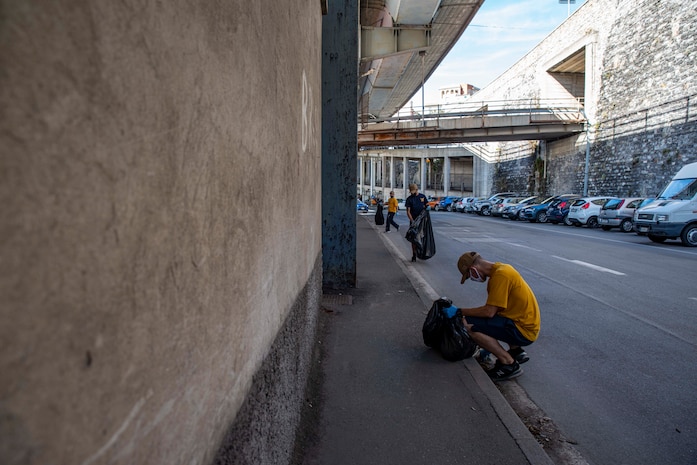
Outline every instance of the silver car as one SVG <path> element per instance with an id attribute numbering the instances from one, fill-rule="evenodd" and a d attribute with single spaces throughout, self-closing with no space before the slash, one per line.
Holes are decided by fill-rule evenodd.
<path id="1" fill-rule="evenodd" d="M 607 231 L 613 228 L 618 228 L 623 232 L 629 232 L 633 231 L 633 217 L 636 209 L 644 199 L 642 198 L 618 198 L 609 200 L 601 209 L 598 218 L 598 222 L 601 228 Z"/>

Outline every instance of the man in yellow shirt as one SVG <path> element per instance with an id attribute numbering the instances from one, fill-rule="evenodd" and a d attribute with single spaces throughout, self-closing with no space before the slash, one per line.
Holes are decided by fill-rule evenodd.
<path id="1" fill-rule="evenodd" d="M 495 381 L 510 379 L 523 374 L 520 364 L 528 361 L 529 357 L 522 347 L 532 344 L 538 337 L 540 326 L 540 315 L 538 303 L 534 294 L 520 274 L 510 265 L 498 262 L 485 261 L 477 252 L 467 252 L 458 259 L 458 268 L 462 276 L 461 285 L 469 278 L 476 282 L 487 282 L 487 300 L 485 305 L 472 308 L 460 308 L 465 326 L 472 338 L 481 347 L 498 357 L 494 368 L 486 372 Z M 505 350 L 499 341 L 505 342 L 509 346 L 509 350 Z M 448 313 L 454 314 L 457 309 L 450 308 Z"/>
<path id="2" fill-rule="evenodd" d="M 399 225 L 394 221 L 394 217 L 398 210 L 398 202 L 394 195 L 394 191 L 389 192 L 390 197 L 387 202 L 388 208 L 388 212 L 386 224 L 386 228 L 385 232 L 388 233 L 390 232 L 390 225 L 393 225 L 399 231 Z"/>

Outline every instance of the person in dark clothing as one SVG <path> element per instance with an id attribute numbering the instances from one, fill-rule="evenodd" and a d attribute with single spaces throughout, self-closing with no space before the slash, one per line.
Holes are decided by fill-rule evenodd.
<path id="1" fill-rule="evenodd" d="M 409 186 L 410 196 L 406 199 L 405 204 L 407 215 L 411 223 L 416 219 L 423 210 L 427 208 L 427 197 L 418 192 L 418 188 L 416 184 L 410 184 Z M 411 244 L 413 253 L 411 261 L 415 263 L 417 253 L 416 248 L 416 244 L 412 242 Z"/>

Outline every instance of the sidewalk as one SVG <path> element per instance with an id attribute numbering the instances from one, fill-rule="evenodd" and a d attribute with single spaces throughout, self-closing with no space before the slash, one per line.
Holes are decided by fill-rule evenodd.
<path id="1" fill-rule="evenodd" d="M 426 314 L 436 296 L 430 286 L 408 271 L 410 266 L 393 253 L 390 241 L 384 241 L 370 216 L 357 215 L 357 287 L 349 291 L 350 296 L 324 296 L 322 322 L 326 330 L 322 338 L 323 354 L 321 360 L 323 371 L 319 409 L 318 442 L 307 451 L 304 465 L 413 465 L 442 464 L 551 465 L 551 461 L 485 373 L 473 359 L 453 363 L 445 361 L 434 351 L 423 344 L 421 329 Z"/>

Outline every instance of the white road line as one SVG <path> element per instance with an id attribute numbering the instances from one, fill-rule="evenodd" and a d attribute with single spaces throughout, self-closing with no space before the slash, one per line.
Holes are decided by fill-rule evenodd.
<path id="1" fill-rule="evenodd" d="M 562 257 L 556 256 L 552 256 L 552 257 L 568 262 L 576 264 L 590 268 L 599 271 L 613 274 L 623 276 L 627 274 L 621 272 L 606 268 L 596 265 L 578 260 L 570 260 Z"/>
<path id="2" fill-rule="evenodd" d="M 697 301 L 697 297 L 691 297 L 688 299 Z"/>
<path id="3" fill-rule="evenodd" d="M 532 247 L 531 247 L 524 245 L 511 242 L 510 242 L 507 244 L 511 246 L 518 247 L 528 249 L 537 252 L 541 252 L 543 251 Z"/>

